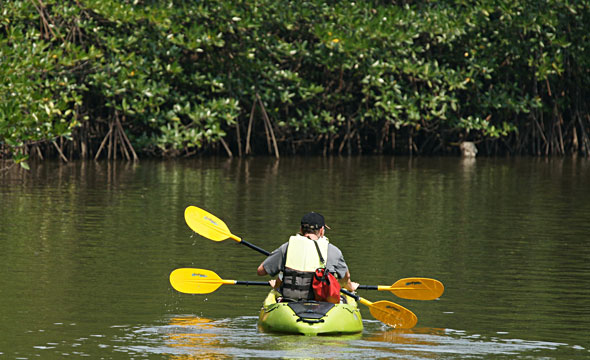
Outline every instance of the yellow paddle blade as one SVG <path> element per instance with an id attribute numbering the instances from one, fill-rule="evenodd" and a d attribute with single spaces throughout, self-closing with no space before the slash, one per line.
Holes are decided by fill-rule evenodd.
<path id="1" fill-rule="evenodd" d="M 359 298 L 361 303 L 368 306 L 371 313 L 376 319 L 394 328 L 407 329 L 414 327 L 417 322 L 417 318 L 415 314 L 402 306 L 389 301 L 379 301 L 373 303 L 363 298 Z"/>
<path id="2" fill-rule="evenodd" d="M 190 206 L 185 209 L 184 217 L 187 225 L 195 232 L 202 236 L 215 241 L 221 241 L 230 238 L 240 242 L 240 238 L 232 234 L 226 224 L 220 219 L 204 210 L 194 206 Z"/>
<path id="3" fill-rule="evenodd" d="M 426 278 L 405 278 L 399 280 L 389 287 L 379 285 L 378 290 L 383 291 L 390 291 L 400 298 L 419 300 L 433 300 L 438 298 L 444 293 L 444 285 L 438 280 Z"/>
<path id="4" fill-rule="evenodd" d="M 222 284 L 233 284 L 236 282 L 232 280 L 222 280 L 217 274 L 210 270 L 189 268 L 180 268 L 174 270 L 170 275 L 170 282 L 173 288 L 179 292 L 193 294 L 205 294 L 210 293 L 218 289 Z"/>

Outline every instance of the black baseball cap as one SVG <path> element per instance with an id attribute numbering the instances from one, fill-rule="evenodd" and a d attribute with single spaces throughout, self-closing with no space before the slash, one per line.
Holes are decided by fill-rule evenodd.
<path id="1" fill-rule="evenodd" d="M 324 217 L 320 214 L 315 212 L 311 212 L 304 215 L 301 220 L 301 226 L 303 227 L 305 226 L 313 230 L 318 230 L 325 226 L 328 229 L 330 229 L 325 223 Z"/>

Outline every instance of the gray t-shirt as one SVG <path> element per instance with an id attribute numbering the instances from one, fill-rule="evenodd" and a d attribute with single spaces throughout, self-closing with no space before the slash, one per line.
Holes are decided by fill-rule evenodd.
<path id="1" fill-rule="evenodd" d="M 329 272 L 337 274 L 337 278 L 344 278 L 348 269 L 348 268 L 341 252 L 337 247 L 331 244 L 328 244 L 328 253 L 326 261 L 326 266 Z M 286 242 L 270 254 L 263 263 L 263 266 L 266 272 L 271 276 L 275 276 L 281 272 L 283 264 L 284 264 L 288 246 L 288 242 Z"/>

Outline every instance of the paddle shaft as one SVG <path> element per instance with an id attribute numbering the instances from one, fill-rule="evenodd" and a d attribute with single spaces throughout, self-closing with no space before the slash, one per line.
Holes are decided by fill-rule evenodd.
<path id="1" fill-rule="evenodd" d="M 357 295 L 345 289 L 341 288 L 340 291 L 344 294 L 353 298 L 357 301 L 360 301 L 360 297 Z"/>
<path id="2" fill-rule="evenodd" d="M 241 240 L 240 243 L 257 251 L 261 253 L 266 256 L 270 255 L 271 254 L 267 251 L 259 247 L 244 240 Z"/>
<path id="3" fill-rule="evenodd" d="M 256 286 L 269 286 L 269 282 L 267 281 L 242 281 L 236 280 L 234 284 L 237 285 Z"/>
<path id="4" fill-rule="evenodd" d="M 357 289 L 366 290 L 378 290 L 378 286 L 376 285 L 359 285 Z"/>
<path id="5" fill-rule="evenodd" d="M 396 287 L 377 285 L 359 285 L 357 289 L 362 290 L 373 290 L 386 291 L 407 290 L 425 290 L 423 289 L 414 289 L 406 287 Z"/>
<path id="6" fill-rule="evenodd" d="M 357 289 L 362 290 L 372 290 L 387 291 L 406 290 L 406 291 L 411 290 L 427 290 L 425 289 L 414 289 L 406 287 L 396 287 L 377 285 L 359 285 Z"/>

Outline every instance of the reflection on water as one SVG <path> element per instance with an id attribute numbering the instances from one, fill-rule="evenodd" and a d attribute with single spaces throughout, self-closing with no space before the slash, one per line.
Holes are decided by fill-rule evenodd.
<path id="1" fill-rule="evenodd" d="M 399 344 L 420 345 L 437 345 L 433 341 L 432 343 L 430 338 L 423 338 L 419 335 L 441 335 L 445 334 L 445 329 L 425 328 L 414 328 L 412 329 L 389 329 L 372 333 L 370 337 L 366 337 L 365 340 L 378 342 Z"/>
<path id="2" fill-rule="evenodd" d="M 387 351 L 396 353 L 399 357 L 416 359 L 466 358 L 481 357 L 508 358 L 528 358 L 532 353 L 552 357 L 552 353 L 557 350 L 567 350 L 568 344 L 537 341 L 530 341 L 515 339 L 505 339 L 498 337 L 487 338 L 480 335 L 469 335 L 464 331 L 448 329 L 419 328 L 410 330 L 398 331 L 389 330 L 377 332 L 372 336 L 366 338 L 366 341 L 376 342 L 374 344 L 365 346 L 375 351 L 383 352 Z M 571 346 L 572 355 L 577 354 L 581 358 L 584 354 Z"/>
<path id="3" fill-rule="evenodd" d="M 0 176 L 0 358 L 58 358 L 84 356 L 95 358 L 310 358 L 498 359 L 589 358 L 590 290 L 590 161 L 579 159 L 478 158 L 474 159 L 377 157 L 342 158 L 214 159 L 162 162 L 46 162 L 33 165 L 30 173 L 16 168 Z M 167 277 L 172 269 L 180 267 L 206 268 L 243 279 L 256 279 L 256 269 L 263 257 L 234 242 L 215 243 L 192 233 L 183 220 L 183 211 L 187 205 L 199 205 L 223 219 L 235 234 L 271 251 L 296 232 L 301 215 L 310 210 L 323 212 L 332 228 L 328 236 L 343 252 L 355 281 L 365 284 L 390 284 L 397 279 L 412 276 L 437 278 L 445 284 L 445 292 L 439 301 L 411 302 L 381 291 L 365 294 L 371 301 L 392 300 L 413 311 L 419 318 L 418 327 L 410 331 L 390 330 L 373 319 L 364 307 L 365 331 L 356 337 L 317 338 L 258 333 L 256 316 L 265 293 L 258 288 L 228 287 L 201 297 L 173 292 Z"/>
<path id="4" fill-rule="evenodd" d="M 219 358 L 221 354 L 218 349 L 222 346 L 215 331 L 218 326 L 221 327 L 224 325 L 216 323 L 209 319 L 205 318 L 190 316 L 175 317 L 170 320 L 168 339 L 168 345 L 174 348 L 181 348 L 187 354 L 173 354 L 170 359 L 186 360 Z"/>
<path id="5" fill-rule="evenodd" d="M 497 359 L 552 358 L 564 356 L 569 359 L 584 359 L 589 352 L 584 348 L 563 343 L 524 340 L 506 337 L 501 334 L 495 337 L 487 337 L 458 330 L 431 328 L 419 328 L 408 330 L 396 330 L 387 328 L 377 321 L 370 320 L 364 321 L 366 329 L 363 334 L 334 337 L 310 337 L 295 335 L 274 335 L 255 331 L 256 317 L 242 317 L 230 319 L 214 320 L 198 317 L 180 316 L 172 318 L 166 325 L 135 328 L 125 338 L 130 344 L 125 347 L 119 347 L 119 351 L 137 355 L 169 355 L 169 359 L 220 359 L 241 357 L 246 358 L 325 359 L 371 359 L 396 358 L 413 360 L 490 358 Z"/>

